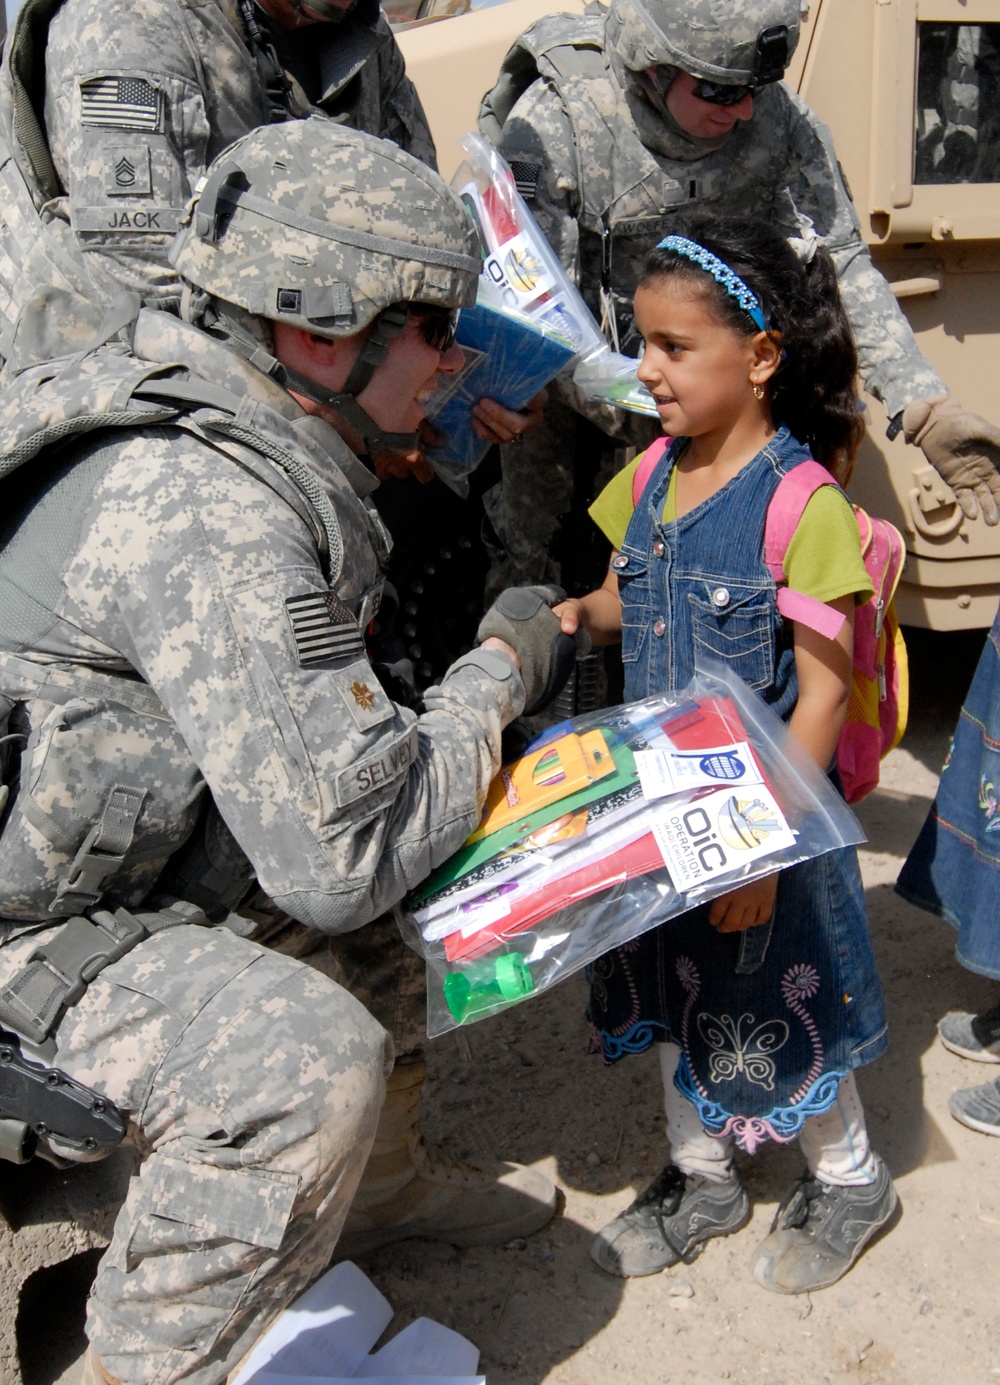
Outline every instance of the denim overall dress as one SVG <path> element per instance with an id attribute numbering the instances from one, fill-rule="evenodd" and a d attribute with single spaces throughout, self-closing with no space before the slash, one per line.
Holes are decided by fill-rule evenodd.
<path id="1" fill-rule="evenodd" d="M 707 1130 L 718 1136 L 731 1134 L 749 1151 L 768 1138 L 791 1141 L 807 1118 L 828 1109 L 847 1070 L 878 1058 L 887 1043 L 882 998 L 868 936 L 866 912 L 856 852 L 848 847 L 786 869 L 781 873 L 771 921 L 742 933 L 720 934 L 708 923 L 706 905 L 665 923 L 600 959 L 592 970 L 590 1016 L 596 1042 L 608 1063 L 667 1039 L 682 1048 L 676 1084 L 695 1105 Z M 621 596 L 626 700 L 683 688 L 692 677 L 698 649 L 725 662 L 786 721 L 798 697 L 791 632 L 777 609 L 774 583 L 762 559 L 766 509 L 783 474 L 810 455 L 783 427 L 762 451 L 722 489 L 676 522 L 661 522 L 670 474 L 685 440 L 676 440 L 656 469 L 633 515 L 615 565 Z"/>
<path id="2" fill-rule="evenodd" d="M 907 900 L 947 920 L 957 931 L 956 958 L 968 970 L 1000 980 L 1000 614 L 998 610 L 967 695 L 930 813 L 900 874 L 897 889 Z"/>

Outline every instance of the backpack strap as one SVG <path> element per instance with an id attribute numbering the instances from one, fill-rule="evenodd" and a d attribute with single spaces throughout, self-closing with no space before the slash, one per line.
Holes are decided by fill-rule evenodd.
<path id="1" fill-rule="evenodd" d="M 655 469 L 664 456 L 673 438 L 668 435 L 655 440 L 642 455 L 636 470 L 633 474 L 632 487 L 633 508 L 637 508 L 640 500 L 648 484 Z"/>
<path id="2" fill-rule="evenodd" d="M 765 526 L 764 547 L 764 561 L 777 587 L 777 607 L 785 618 L 806 625 L 831 640 L 836 638 L 845 622 L 845 616 L 825 603 L 788 587 L 784 566 L 785 555 L 808 503 L 817 490 L 824 486 L 837 484 L 832 475 L 819 463 L 811 459 L 793 468 L 782 477 L 768 507 Z"/>

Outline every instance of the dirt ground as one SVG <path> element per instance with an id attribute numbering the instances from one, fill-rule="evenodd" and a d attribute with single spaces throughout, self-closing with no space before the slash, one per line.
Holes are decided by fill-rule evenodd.
<path id="1" fill-rule="evenodd" d="M 891 1043 L 888 1055 L 858 1076 L 873 1142 L 889 1163 L 902 1200 L 902 1217 L 839 1284 L 810 1296 L 783 1298 L 759 1289 L 746 1269 L 752 1250 L 767 1232 L 776 1202 L 801 1167 L 796 1148 L 770 1145 L 742 1167 L 755 1206 L 752 1224 L 730 1238 L 712 1242 L 697 1262 L 657 1276 L 623 1282 L 601 1272 L 588 1258 L 590 1236 L 648 1183 L 667 1158 L 656 1060 L 650 1053 L 608 1069 L 586 1052 L 584 981 L 579 976 L 515 1010 L 433 1042 L 424 1124 L 429 1136 L 457 1156 L 512 1158 L 544 1170 L 566 1193 L 563 1215 L 532 1239 L 495 1249 L 461 1251 L 415 1240 L 361 1262 L 398 1311 L 390 1333 L 423 1314 L 454 1327 L 479 1344 L 488 1385 L 594 1385 L 671 1382 L 815 1385 L 852 1374 L 871 1385 L 971 1385 L 1000 1378 L 1000 1341 L 993 1324 L 1000 1243 L 999 1143 L 960 1127 L 947 1113 L 949 1091 L 990 1077 L 991 1070 L 947 1054 L 936 1041 L 936 1021 L 949 1009 L 977 1009 L 996 998 L 995 986 L 957 967 L 950 929 L 904 904 L 891 890 L 897 870 L 925 815 L 982 636 L 914 636 L 910 640 L 914 707 L 906 740 L 884 765 L 882 787 L 861 808 L 869 841 L 862 858 L 872 930 L 888 1007 Z M 38 1352 L 27 1385 L 76 1382 L 80 1341 L 64 1337 L 58 1351 Z M 37 1349 L 53 1340 L 49 1310 L 24 1320 L 25 1336 Z M 79 1311 L 79 1283 L 62 1296 Z"/>

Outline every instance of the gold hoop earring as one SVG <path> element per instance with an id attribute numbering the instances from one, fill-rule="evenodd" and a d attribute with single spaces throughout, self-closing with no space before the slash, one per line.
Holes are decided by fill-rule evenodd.
<path id="1" fill-rule="evenodd" d="M 751 381 L 752 390 L 755 397 L 758 401 L 763 400 L 765 391 L 762 385 L 756 381 Z"/>

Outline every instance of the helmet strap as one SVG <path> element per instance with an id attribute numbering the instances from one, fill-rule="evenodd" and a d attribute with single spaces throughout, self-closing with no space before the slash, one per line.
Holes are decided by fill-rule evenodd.
<path id="1" fill-rule="evenodd" d="M 356 396 L 367 386 L 379 365 L 384 361 L 390 342 L 402 332 L 406 325 L 409 314 L 409 305 L 397 304 L 382 310 L 374 320 L 343 388 L 343 393 L 350 396 Z"/>
<path id="2" fill-rule="evenodd" d="M 254 318 L 242 309 L 207 295 L 197 324 L 209 335 L 216 338 L 262 373 L 280 381 L 284 368 L 270 352 L 261 336 L 254 334 L 253 325 L 269 326 L 266 320 Z"/>
<path id="3" fill-rule="evenodd" d="M 286 387 L 315 402 L 336 410 L 361 438 L 370 457 L 380 451 L 409 451 L 418 445 L 418 434 L 416 430 L 404 433 L 390 433 L 381 428 L 360 404 L 353 394 L 345 390 L 339 392 L 329 391 L 314 381 L 287 366 L 283 366 Z"/>
<path id="4" fill-rule="evenodd" d="M 359 435 L 371 455 L 378 451 L 407 451 L 418 445 L 417 431 L 405 433 L 390 433 L 383 430 L 359 403 L 356 396 L 364 390 L 385 358 L 391 341 L 404 330 L 409 314 L 409 305 L 397 304 L 383 310 L 375 319 L 346 380 L 340 391 L 330 391 L 297 371 L 284 367 L 288 382 L 297 392 L 318 403 L 334 408 Z"/>

